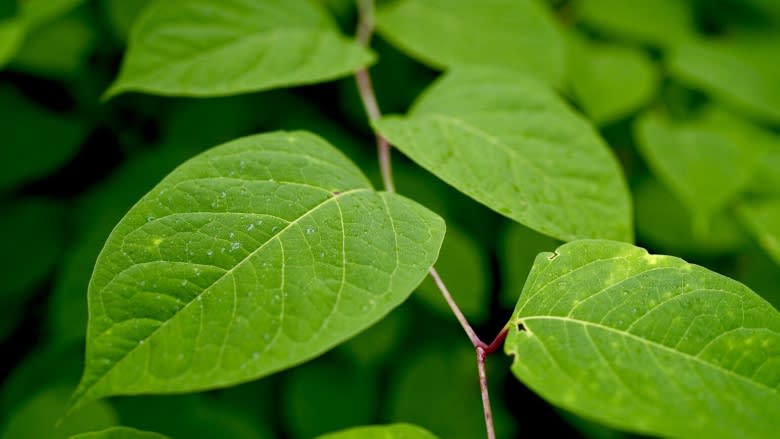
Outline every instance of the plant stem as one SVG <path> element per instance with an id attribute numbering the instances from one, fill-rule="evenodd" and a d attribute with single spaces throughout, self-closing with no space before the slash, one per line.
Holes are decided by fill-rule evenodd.
<path id="1" fill-rule="evenodd" d="M 494 439 L 496 438 L 490 401 L 485 361 L 486 360 L 487 352 L 483 347 L 480 346 L 475 348 L 476 352 L 478 370 L 483 409 L 488 439 Z"/>
<path id="2" fill-rule="evenodd" d="M 487 355 L 497 350 L 502 345 L 509 327 L 508 323 L 489 345 L 483 342 L 477 335 L 460 309 L 435 268 L 431 266 L 429 273 L 458 321 L 467 335 L 475 349 L 477 361 L 482 401 L 488 439 L 495 439 L 495 433 L 489 396 L 485 362 Z M 366 68 L 361 68 L 354 73 L 360 97 L 365 111 L 370 122 L 381 118 L 381 112 L 376 97 L 369 72 Z M 368 48 L 374 29 L 374 0 L 358 0 L 359 20 L 356 33 L 356 41 L 362 45 Z M 375 132 L 378 154 L 378 158 L 384 187 L 387 192 L 396 192 L 392 176 L 392 167 L 390 145 L 387 139 Z"/>

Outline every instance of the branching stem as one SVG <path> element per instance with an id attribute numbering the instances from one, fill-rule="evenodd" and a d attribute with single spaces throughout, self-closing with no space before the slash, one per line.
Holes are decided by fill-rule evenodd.
<path id="1" fill-rule="evenodd" d="M 506 336 L 509 326 L 505 326 L 490 344 L 483 342 L 477 335 L 460 309 L 435 268 L 431 266 L 429 273 L 455 316 L 475 348 L 484 414 L 488 439 L 495 439 L 495 433 L 489 396 L 488 385 L 485 360 L 487 356 L 500 348 Z M 375 94 L 369 72 L 365 67 L 356 71 L 354 75 L 361 100 L 365 111 L 370 121 L 378 120 L 382 115 Z M 362 45 L 368 48 L 374 29 L 374 0 L 357 0 L 359 15 L 359 20 L 356 33 L 356 41 Z M 385 190 L 389 192 L 395 192 L 395 188 L 392 175 L 392 166 L 390 150 L 390 145 L 387 139 L 375 132 L 380 169 Z"/>

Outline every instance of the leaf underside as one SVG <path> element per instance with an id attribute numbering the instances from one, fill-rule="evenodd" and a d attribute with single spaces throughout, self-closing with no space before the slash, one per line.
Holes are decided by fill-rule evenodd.
<path id="1" fill-rule="evenodd" d="M 252 380 L 310 359 L 375 323 L 404 300 L 421 281 L 436 258 L 444 233 L 444 222 L 432 212 L 398 195 L 375 192 L 360 171 L 334 148 L 316 136 L 302 132 L 277 132 L 243 138 L 212 149 L 181 165 L 135 205 L 114 229 L 99 257 L 89 287 L 89 318 L 85 372 L 73 404 L 108 395 L 183 392 L 226 386 Z"/>
<path id="2" fill-rule="evenodd" d="M 645 250 L 626 244 L 607 241 L 586 240 L 565 244 L 554 253 L 539 254 L 512 317 L 513 326 L 506 340 L 505 351 L 515 357 L 511 370 L 522 381 L 551 403 L 617 428 L 669 437 L 775 438 L 780 409 L 780 315 L 771 305 L 740 283 L 674 257 L 648 254 Z"/>
<path id="3" fill-rule="evenodd" d="M 347 75 L 373 61 L 373 54 L 339 33 L 336 25 L 319 4 L 309 0 L 228 0 L 217 2 L 210 0 L 170 0 L 153 3 L 137 20 L 132 31 L 128 50 L 119 77 L 105 94 L 110 97 L 126 91 L 137 91 L 166 95 L 205 96 L 223 96 L 282 87 L 320 82 Z"/>
<path id="4" fill-rule="evenodd" d="M 600 238 L 632 241 L 631 208 L 627 188 L 617 161 L 589 123 L 575 113 L 546 85 L 516 72 L 494 69 L 460 68 L 452 70 L 425 92 L 406 117 L 388 116 L 374 123 L 377 130 L 395 146 L 414 161 L 457 189 L 492 209 L 541 233 L 564 241 L 586 238 Z"/>

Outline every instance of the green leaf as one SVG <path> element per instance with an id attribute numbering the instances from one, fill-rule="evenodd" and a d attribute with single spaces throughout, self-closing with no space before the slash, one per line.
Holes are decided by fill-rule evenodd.
<path id="1" fill-rule="evenodd" d="M 576 0 L 574 3 L 575 15 L 586 24 L 606 34 L 629 40 L 663 47 L 675 44 L 688 39 L 694 34 L 694 18 L 691 5 L 688 1 L 674 0 Z"/>
<path id="2" fill-rule="evenodd" d="M 780 198 L 764 198 L 766 199 L 746 200 L 739 203 L 737 210 L 740 218 L 761 246 L 778 265 L 780 265 Z"/>
<path id="3" fill-rule="evenodd" d="M 693 219 L 693 232 L 700 237 L 708 233 L 709 224 L 714 214 L 722 210 L 751 180 L 763 151 L 760 144 L 745 142 L 742 136 L 744 122 L 715 108 L 710 108 L 699 119 L 683 122 L 673 121 L 657 113 L 647 113 L 637 120 L 635 129 L 639 150 L 655 174 L 674 192 L 689 211 Z"/>
<path id="4" fill-rule="evenodd" d="M 563 240 L 596 237 L 630 241 L 632 237 L 630 200 L 618 163 L 591 125 L 575 113 L 545 84 L 515 72 L 493 69 L 462 68 L 450 71 L 420 98 L 406 117 L 388 116 L 375 123 L 375 128 L 395 146 L 417 163 L 460 191 L 490 208 L 539 232 Z"/>
<path id="5" fill-rule="evenodd" d="M 68 385 L 44 389 L 36 389 L 38 393 L 24 403 L 18 406 L 8 414 L 8 418 L 0 435 L 0 439 L 64 439 L 81 432 L 103 429 L 117 424 L 116 414 L 106 402 L 100 401 L 95 401 L 74 412 L 57 425 L 57 420 L 64 412 L 72 386 Z M 48 373 L 52 373 L 51 365 Z"/>
<path id="6" fill-rule="evenodd" d="M 9 190 L 31 181 L 45 176 L 61 167 L 76 154 L 86 133 L 87 126 L 80 120 L 54 113 L 38 106 L 15 90 L 8 87 L 0 87 L 0 130 L 3 134 L 2 148 L 0 148 L 0 192 Z"/>
<path id="7" fill-rule="evenodd" d="M 540 253 L 515 310 L 505 346 L 506 352 L 514 357 L 512 372 L 526 385 L 552 403 L 586 417 L 620 429 L 666 437 L 771 438 L 776 436 L 780 405 L 780 314 L 758 295 L 736 281 L 674 257 L 648 254 L 645 250 L 627 244 L 608 241 L 588 240 L 564 244 L 555 253 Z"/>
<path id="8" fill-rule="evenodd" d="M 444 222 L 432 212 L 398 195 L 374 192 L 358 169 L 328 143 L 306 132 L 277 132 L 243 138 L 209 150 L 180 166 L 134 206 L 114 229 L 98 259 L 89 289 L 89 318 L 85 372 L 73 405 L 106 395 L 192 391 L 232 385 L 258 378 L 313 358 L 376 322 L 408 297 L 435 260 L 444 234 Z"/>
<path id="9" fill-rule="evenodd" d="M 118 426 L 120 427 L 113 427 L 102 431 L 96 432 L 84 433 L 73 436 L 69 439 L 167 439 L 168 437 L 158 433 L 143 431 L 127 427 Z"/>
<path id="10" fill-rule="evenodd" d="M 534 74 L 556 85 L 562 81 L 565 71 L 565 40 L 545 5 L 535 0 L 400 0 L 377 11 L 377 26 L 380 34 L 410 55 L 436 68 L 448 68 L 455 65 L 468 64 L 511 68 Z"/>
<path id="11" fill-rule="evenodd" d="M 351 426 L 369 423 L 373 420 L 378 408 L 379 398 L 378 377 L 369 370 L 359 368 L 356 364 L 329 356 L 294 369 L 290 371 L 285 380 L 280 403 L 283 409 L 282 416 L 289 437 L 303 439 L 312 438 L 324 433 Z"/>
<path id="12" fill-rule="evenodd" d="M 442 247 L 441 254 L 436 264 L 437 270 L 444 279 L 452 286 L 450 292 L 463 313 L 472 323 L 481 324 L 487 319 L 490 308 L 490 270 L 488 256 L 482 248 L 465 232 L 448 221 L 449 226 Z M 414 297 L 435 313 L 447 318 L 452 317 L 452 312 L 432 278 L 428 276 L 418 288 Z"/>
<path id="13" fill-rule="evenodd" d="M 631 47 L 589 42 L 573 36 L 570 53 L 569 80 L 575 97 L 586 113 L 594 122 L 600 125 L 611 123 L 630 115 L 648 103 L 656 94 L 659 78 L 655 67 L 646 52 Z"/>
<path id="14" fill-rule="evenodd" d="M 780 33 L 739 36 L 717 40 L 694 39 L 676 47 L 668 61 L 668 67 L 671 74 L 682 81 L 713 95 L 717 99 L 752 116 L 774 124 L 780 123 L 780 83 L 776 80 L 780 73 L 780 65 L 776 62 L 777 48 L 780 43 Z"/>
<path id="15" fill-rule="evenodd" d="M 126 42 L 129 38 L 130 32 L 135 20 L 139 17 L 146 6 L 151 3 L 151 0 L 102 0 L 102 8 L 110 25 L 114 33 L 122 42 Z"/>
<path id="16" fill-rule="evenodd" d="M 422 428 L 408 424 L 402 424 L 397 424 L 357 427 L 342 431 L 323 435 L 316 439 L 437 439 L 434 435 Z"/>
<path id="17" fill-rule="evenodd" d="M 0 69 L 13 58 L 24 39 L 24 27 L 20 20 L 12 19 L 0 20 Z"/>
<path id="18" fill-rule="evenodd" d="M 501 287 L 500 300 L 502 305 L 508 309 L 513 309 L 517 302 L 521 291 L 538 253 L 555 250 L 562 242 L 536 232 L 515 222 L 510 222 L 503 227 L 498 246 L 498 254 L 501 276 Z"/>
<path id="19" fill-rule="evenodd" d="M 108 98 L 123 92 L 136 91 L 165 95 L 214 96 L 238 94 L 274 88 L 314 83 L 345 76 L 372 62 L 372 55 L 365 49 L 338 33 L 335 23 L 317 3 L 307 0 L 268 0 L 260 2 L 253 0 L 171 0 L 152 3 L 136 21 L 132 31 L 128 51 L 118 78 L 105 94 Z"/>

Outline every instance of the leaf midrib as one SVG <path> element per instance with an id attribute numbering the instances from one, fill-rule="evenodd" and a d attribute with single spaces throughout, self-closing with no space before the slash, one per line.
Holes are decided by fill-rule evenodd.
<path id="1" fill-rule="evenodd" d="M 698 357 L 672 348 L 654 341 L 648 340 L 639 336 L 597 323 L 568 317 L 558 316 L 531 316 L 518 319 L 519 322 L 527 323 L 530 320 L 552 320 L 568 322 L 580 325 L 584 327 L 592 327 L 618 334 L 618 335 L 634 339 L 649 346 L 664 350 L 683 357 L 703 365 L 739 379 L 753 385 L 755 387 L 762 388 L 776 395 L 778 391 L 761 382 L 755 381 L 747 377 L 713 363 L 708 362 Z M 756 328 L 748 328 L 743 326 L 742 329 L 758 329 Z"/>
<path id="2" fill-rule="evenodd" d="M 285 232 L 316 211 L 332 202 L 338 202 L 339 198 L 349 195 L 361 192 L 371 192 L 372 188 L 359 188 L 346 191 L 328 198 L 288 224 L 251 252 L 232 267 L 228 269 L 189 301 L 169 319 L 163 322 L 146 337 L 139 339 L 139 341 L 146 341 L 153 337 L 166 324 L 182 313 L 200 297 L 207 293 L 212 287 L 218 283 L 228 275 L 233 273 L 236 268 L 242 265 L 264 248 L 269 243 L 277 239 Z M 129 350 L 111 365 L 100 377 L 95 380 L 89 386 L 82 389 L 77 399 L 73 399 L 73 406 L 83 399 L 84 395 L 90 390 L 96 387 L 118 365 L 126 358 L 138 349 L 143 344 L 137 343 L 134 347 Z M 102 332 L 98 337 L 103 335 L 113 328 L 109 327 L 107 330 Z"/>

